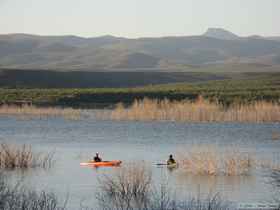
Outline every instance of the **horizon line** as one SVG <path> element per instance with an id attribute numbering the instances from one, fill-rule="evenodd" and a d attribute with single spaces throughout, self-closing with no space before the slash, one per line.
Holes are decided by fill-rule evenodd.
<path id="1" fill-rule="evenodd" d="M 235 33 L 230 31 L 223 28 L 217 28 L 211 27 L 213 28 L 208 28 L 205 32 L 201 34 L 185 35 L 173 35 L 153 36 L 140 36 L 134 37 L 120 36 L 109 34 L 100 35 L 94 36 L 87 36 L 72 34 L 46 34 L 18 32 L 4 33 L 0 33 L 0 36 L 4 36 L 21 35 L 31 36 L 50 37 L 74 37 L 88 39 L 95 38 L 110 37 L 114 38 L 133 39 L 137 39 L 156 38 L 163 38 L 182 37 L 189 37 L 204 36 L 208 29 L 219 29 L 224 30 L 227 32 L 232 33 L 237 36 L 241 38 L 258 37 L 264 37 L 262 38 L 271 37 L 276 37 L 280 36 L 280 35 L 273 35 L 265 36 L 257 34 L 254 34 L 245 36 L 241 36 Z"/>

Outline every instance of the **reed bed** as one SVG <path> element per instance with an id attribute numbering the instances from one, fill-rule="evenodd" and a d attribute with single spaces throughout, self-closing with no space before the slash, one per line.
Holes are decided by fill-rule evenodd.
<path id="1" fill-rule="evenodd" d="M 184 172 L 197 175 L 206 175 L 215 176 L 220 175 L 229 176 L 233 176 L 250 175 L 250 171 L 255 165 L 255 160 L 253 159 L 251 154 L 238 151 L 238 149 L 229 149 L 223 152 L 219 151 L 217 148 L 211 147 L 194 147 L 188 153 L 184 152 L 179 154 L 180 160 L 180 166 Z"/>
<path id="2" fill-rule="evenodd" d="M 31 146 L 24 145 L 20 146 L 14 146 L 3 143 L 1 144 L 0 145 L 0 169 L 21 169 L 36 168 L 38 167 L 46 169 L 50 168 L 53 165 L 54 161 L 54 153 L 34 153 L 32 150 Z"/>
<path id="3" fill-rule="evenodd" d="M 240 104 L 232 105 L 229 107 L 225 107 L 216 102 L 211 102 L 199 96 L 198 99 L 194 101 L 171 101 L 166 99 L 164 100 L 155 100 L 146 98 L 142 100 L 135 100 L 131 106 L 127 108 L 121 103 L 117 105 L 115 109 L 111 113 L 110 118 L 113 120 L 148 121 L 168 121 L 191 122 L 250 122 L 254 123 L 269 122 L 280 122 L 280 105 L 275 103 L 263 101 L 258 101 L 251 104 Z"/>
<path id="4" fill-rule="evenodd" d="M 1 106 L 0 107 L 0 115 L 10 115 L 17 116 L 22 118 L 26 118 L 31 117 L 31 118 L 36 117 L 40 118 L 53 117 L 63 117 L 66 119 L 71 119 L 75 120 L 76 119 L 80 119 L 81 115 L 81 111 L 77 109 L 68 108 L 46 107 L 39 107 L 26 105 L 22 106 L 13 106 L 3 105 Z"/>

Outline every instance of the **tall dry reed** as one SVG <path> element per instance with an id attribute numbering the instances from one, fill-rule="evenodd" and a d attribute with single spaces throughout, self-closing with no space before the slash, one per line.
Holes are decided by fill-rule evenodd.
<path id="1" fill-rule="evenodd" d="M 185 172 L 197 175 L 215 175 L 213 176 L 219 175 L 232 176 L 249 175 L 251 169 L 255 166 L 255 162 L 251 154 L 247 153 L 241 152 L 237 149 L 227 149 L 223 152 L 217 148 L 209 146 L 202 146 L 198 147 L 190 148 L 189 152 L 182 152 L 179 154 L 180 164 L 180 168 Z"/>
<path id="2" fill-rule="evenodd" d="M 46 117 L 63 117 L 67 119 L 79 119 L 81 115 L 81 114 L 80 110 L 76 109 L 68 108 L 46 107 L 39 107 L 26 105 L 22 106 L 13 106 L 3 105 L 1 106 L 0 107 L 0 115 L 12 115 L 24 118 L 33 117 L 45 118 Z"/>
<path id="3" fill-rule="evenodd" d="M 54 161 L 53 157 L 54 153 L 34 153 L 32 150 L 31 146 L 21 145 L 23 146 L 14 146 L 7 144 L 4 143 L 0 144 L 0 169 L 17 169 L 15 168 L 25 169 L 37 167 L 45 168 L 46 169 L 51 167 Z"/>
<path id="4" fill-rule="evenodd" d="M 113 120 L 122 120 L 145 121 L 168 121 L 191 122 L 258 122 L 256 123 L 265 122 L 280 122 L 280 105 L 274 103 L 263 101 L 259 101 L 252 104 L 243 104 L 233 105 L 226 108 L 217 103 L 206 100 L 200 97 L 195 101 L 171 101 L 166 99 L 164 100 L 154 100 L 146 98 L 142 100 L 135 100 L 133 104 L 129 108 L 125 108 L 122 104 L 118 104 L 112 112 L 110 118 Z"/>

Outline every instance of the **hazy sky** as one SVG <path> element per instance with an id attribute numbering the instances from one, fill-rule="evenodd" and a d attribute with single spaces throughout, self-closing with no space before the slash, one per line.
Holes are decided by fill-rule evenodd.
<path id="1" fill-rule="evenodd" d="M 0 0 L 0 33 L 26 33 L 48 35 L 61 35 L 70 34 L 89 37 L 111 34 L 110 35 L 129 37 L 151 37 L 175 35 L 195 35 L 203 33 L 209 27 L 221 27 L 243 36 L 257 34 L 269 36 L 272 35 L 280 35 L 280 0 Z"/>

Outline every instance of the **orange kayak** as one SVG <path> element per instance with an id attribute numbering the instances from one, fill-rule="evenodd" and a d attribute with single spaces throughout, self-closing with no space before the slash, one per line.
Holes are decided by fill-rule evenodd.
<path id="1" fill-rule="evenodd" d="M 114 160 L 112 161 L 108 161 L 96 162 L 92 161 L 81 163 L 79 164 L 82 166 L 87 166 L 102 167 L 108 167 L 121 166 L 119 165 L 123 162 L 118 160 Z"/>

